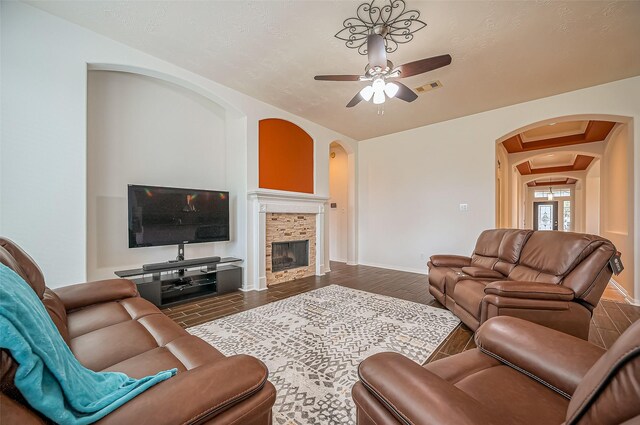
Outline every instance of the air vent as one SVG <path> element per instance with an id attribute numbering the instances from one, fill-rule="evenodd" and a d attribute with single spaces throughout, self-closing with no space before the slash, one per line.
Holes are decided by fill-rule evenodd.
<path id="1" fill-rule="evenodd" d="M 438 80 L 426 84 L 415 89 L 416 92 L 421 93 L 427 92 L 442 87 L 442 83 Z"/>

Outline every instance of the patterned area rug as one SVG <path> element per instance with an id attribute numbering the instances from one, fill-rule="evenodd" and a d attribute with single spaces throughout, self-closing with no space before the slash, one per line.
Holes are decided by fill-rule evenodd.
<path id="1" fill-rule="evenodd" d="M 331 285 L 188 329 L 188 331 L 213 345 L 225 355 L 244 353 L 260 358 L 270 369 L 269 379 L 277 389 L 277 397 L 273 412 L 274 424 L 355 424 L 355 410 L 350 391 L 357 378 L 357 366 L 364 359 L 378 352 L 391 351 L 398 352 L 422 364 L 460 322 L 453 314 L 446 310 L 335 285 Z"/>

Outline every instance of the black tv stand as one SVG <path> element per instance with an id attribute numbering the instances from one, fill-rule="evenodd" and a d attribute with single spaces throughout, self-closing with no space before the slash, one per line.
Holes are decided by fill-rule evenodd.
<path id="1" fill-rule="evenodd" d="M 241 259 L 230 257 L 206 257 L 208 258 L 185 260 L 154 264 L 154 270 L 147 270 L 143 268 L 117 271 L 115 273 L 118 277 L 131 279 L 136 285 L 141 296 L 159 307 L 167 307 L 185 302 L 207 297 L 224 294 L 238 290 L 242 285 L 242 267 L 233 263 L 240 263 Z"/>

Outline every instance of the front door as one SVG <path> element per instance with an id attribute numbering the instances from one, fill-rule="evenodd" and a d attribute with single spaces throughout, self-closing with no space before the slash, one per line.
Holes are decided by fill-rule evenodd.
<path id="1" fill-rule="evenodd" d="M 534 210 L 533 213 L 533 218 L 534 230 L 558 230 L 558 201 L 550 201 L 548 202 L 534 202 L 533 205 Z"/>

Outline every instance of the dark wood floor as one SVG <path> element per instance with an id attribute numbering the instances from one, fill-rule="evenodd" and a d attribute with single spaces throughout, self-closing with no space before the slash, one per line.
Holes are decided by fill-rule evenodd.
<path id="1" fill-rule="evenodd" d="M 348 266 L 343 263 L 331 262 L 332 271 L 324 276 L 320 277 L 315 276 L 275 285 L 264 291 L 239 292 L 183 304 L 162 311 L 181 326 L 188 327 L 204 323 L 228 315 L 243 311 L 328 285 L 335 284 L 429 305 L 440 308 L 445 308 L 429 294 L 427 277 L 423 275 L 365 266 Z M 607 349 L 631 323 L 640 319 L 640 307 L 616 302 L 603 299 L 595 309 L 588 340 Z M 475 347 L 472 331 L 461 323 L 432 355 L 428 362 L 452 355 Z"/>

